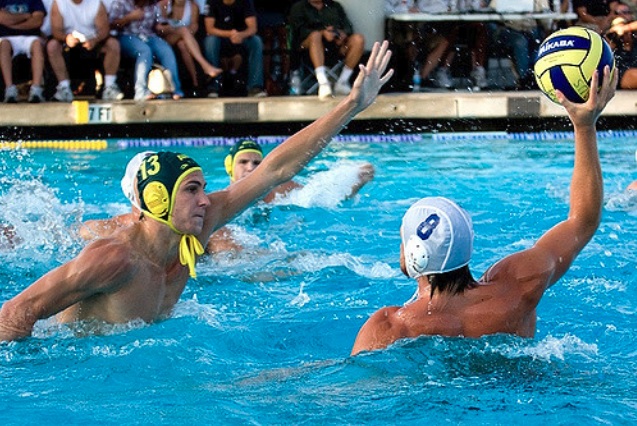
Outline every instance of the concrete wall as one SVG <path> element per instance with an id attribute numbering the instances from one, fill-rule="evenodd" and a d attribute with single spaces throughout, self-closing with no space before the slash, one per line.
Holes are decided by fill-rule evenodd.
<path id="1" fill-rule="evenodd" d="M 361 33 L 365 36 L 366 44 L 366 49 L 370 49 L 374 42 L 383 40 L 384 34 L 384 6 L 385 0 L 337 0 L 342 4 L 348 15 L 354 27 L 355 31 Z"/>

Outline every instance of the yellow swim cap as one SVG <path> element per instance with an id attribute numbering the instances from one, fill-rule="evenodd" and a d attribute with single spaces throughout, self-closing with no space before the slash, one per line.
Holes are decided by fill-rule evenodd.
<path id="1" fill-rule="evenodd" d="M 202 170 L 200 166 L 192 159 L 186 155 L 163 151 L 148 156 L 141 162 L 137 175 L 137 186 L 141 210 L 148 216 L 167 225 L 175 232 L 182 235 L 180 243 L 180 261 L 182 265 L 189 267 L 190 276 L 196 278 L 195 264 L 197 255 L 203 254 L 204 250 L 200 241 L 193 235 L 187 235 L 175 228 L 172 219 L 177 191 L 182 181 L 191 173 Z"/>

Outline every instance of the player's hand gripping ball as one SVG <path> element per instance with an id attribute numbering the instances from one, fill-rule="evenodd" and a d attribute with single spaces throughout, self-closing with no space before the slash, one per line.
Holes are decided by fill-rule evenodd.
<path id="1" fill-rule="evenodd" d="M 610 66 L 611 74 L 611 80 L 615 69 L 615 62 L 613 53 L 609 45 L 598 33 L 583 27 L 574 26 L 555 32 L 545 39 L 540 46 L 534 69 L 535 78 L 540 90 L 544 93 L 554 102 L 559 103 L 555 94 L 556 89 L 561 91 L 569 101 L 583 104 L 588 99 L 593 71 L 598 70 L 601 82 L 605 65 Z"/>

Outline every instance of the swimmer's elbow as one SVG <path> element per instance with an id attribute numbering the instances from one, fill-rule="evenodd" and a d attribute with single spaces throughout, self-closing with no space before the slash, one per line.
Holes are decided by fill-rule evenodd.
<path id="1" fill-rule="evenodd" d="M 4 303 L 0 309 L 0 341 L 11 341 L 21 339 L 30 336 L 34 325 L 38 318 L 30 310 L 25 307 L 15 298 Z"/>

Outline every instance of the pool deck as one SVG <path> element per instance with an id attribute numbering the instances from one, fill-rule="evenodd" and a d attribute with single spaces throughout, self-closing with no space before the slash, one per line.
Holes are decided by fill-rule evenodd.
<path id="1" fill-rule="evenodd" d="M 5 141 L 14 139 L 61 138 L 145 137 L 209 135 L 214 136 L 220 133 L 246 135 L 257 133 L 270 134 L 288 134 L 323 115 L 339 102 L 339 97 L 320 102 L 316 96 L 283 97 L 156 100 L 142 103 L 126 100 L 114 103 L 105 103 L 94 100 L 80 100 L 71 104 L 47 103 L 34 105 L 26 103 L 0 105 L 0 124 L 3 128 L 1 139 Z M 553 103 L 538 91 L 515 92 L 495 91 L 471 92 L 446 92 L 391 93 L 381 94 L 373 105 L 357 117 L 344 132 L 404 131 L 408 132 L 500 130 L 532 128 L 538 130 L 549 128 L 569 129 L 570 125 L 562 107 Z M 637 129 L 637 93 L 633 91 L 619 91 L 603 114 L 609 128 Z"/>

